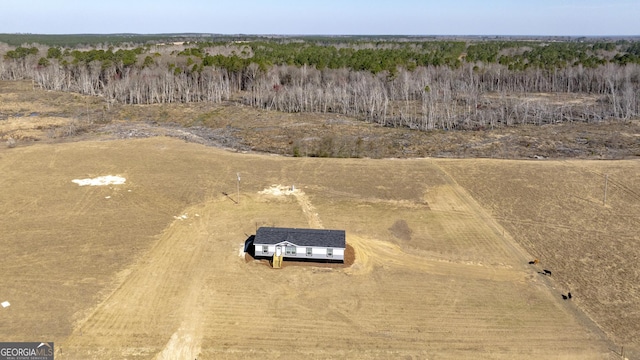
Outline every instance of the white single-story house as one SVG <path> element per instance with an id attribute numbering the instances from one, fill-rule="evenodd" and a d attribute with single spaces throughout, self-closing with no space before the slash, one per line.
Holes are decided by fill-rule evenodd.
<path id="1" fill-rule="evenodd" d="M 260 227 L 257 231 L 253 243 L 256 257 L 271 257 L 282 254 L 284 258 L 302 260 L 337 262 L 344 262 L 344 254 L 346 246 L 345 235 L 345 230 L 307 229 L 268 227 Z"/>

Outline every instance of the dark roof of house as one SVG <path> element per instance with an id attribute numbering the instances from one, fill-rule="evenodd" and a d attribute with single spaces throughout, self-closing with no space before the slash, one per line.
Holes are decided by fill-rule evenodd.
<path id="1" fill-rule="evenodd" d="M 255 234 L 254 244 L 277 244 L 286 241 L 299 246 L 311 246 L 326 247 L 345 248 L 346 246 L 344 230 L 308 229 L 287 228 L 267 227 L 260 227 Z"/>

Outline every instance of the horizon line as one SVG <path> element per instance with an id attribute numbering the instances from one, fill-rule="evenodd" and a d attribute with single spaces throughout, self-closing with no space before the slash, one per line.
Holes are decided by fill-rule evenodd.
<path id="1" fill-rule="evenodd" d="M 211 36 L 254 36 L 258 37 L 265 36 L 298 37 L 311 37 L 315 36 L 334 37 L 373 37 L 377 36 L 384 37 L 539 37 L 557 37 L 580 38 L 615 37 L 636 38 L 640 38 L 640 34 L 635 35 L 617 34 L 582 35 L 578 34 L 571 35 L 563 34 L 549 34 L 545 35 L 539 34 L 393 34 L 389 33 L 371 34 L 328 34 L 316 33 L 312 34 L 278 33 L 224 33 L 202 32 L 178 32 L 156 33 L 121 32 L 107 33 L 52 33 L 8 32 L 0 32 L 0 35 L 27 35 L 50 36 L 129 36 L 133 35 L 142 36 L 181 36 L 188 35 Z"/>

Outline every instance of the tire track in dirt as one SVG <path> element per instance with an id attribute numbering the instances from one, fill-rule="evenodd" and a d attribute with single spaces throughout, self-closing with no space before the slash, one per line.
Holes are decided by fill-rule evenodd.
<path id="1" fill-rule="evenodd" d="M 310 227 L 313 228 L 322 229 L 323 227 L 322 223 L 318 214 L 313 206 L 310 201 L 308 197 L 302 190 L 296 189 L 293 193 L 308 221 Z"/>
<path id="2" fill-rule="evenodd" d="M 388 242 L 371 239 L 366 239 L 347 233 L 347 243 L 351 245 L 356 253 L 356 259 L 354 265 L 344 271 L 350 274 L 362 274 L 371 272 L 374 266 L 396 266 L 437 274 L 445 275 L 453 273 L 468 273 L 470 277 L 505 281 L 523 280 L 525 274 L 509 270 L 483 267 L 485 266 L 428 260 L 423 257 L 404 252 L 398 245 Z M 318 214 L 305 193 L 299 189 L 294 189 L 280 185 L 274 185 L 258 193 L 276 196 L 294 195 L 308 221 L 310 228 L 323 228 Z"/>
<path id="3" fill-rule="evenodd" d="M 473 198 L 463 187 L 459 185 L 451 175 L 441 166 L 434 164 L 442 173 L 444 178 L 450 185 L 452 191 L 456 194 L 458 199 L 462 201 L 465 207 L 478 217 L 480 221 L 488 227 L 494 234 L 496 239 L 500 241 L 503 246 L 499 246 L 509 251 L 516 263 L 523 264 L 527 262 L 530 257 L 526 251 L 521 247 L 517 243 L 505 229 L 478 203 Z"/>
<path id="4" fill-rule="evenodd" d="M 397 266 L 436 274 L 447 275 L 453 273 L 466 273 L 473 278 L 478 278 L 505 281 L 521 281 L 524 277 L 524 273 L 493 267 L 489 268 L 481 265 L 464 263 L 445 262 L 434 260 L 428 260 L 423 257 L 404 252 L 398 245 L 388 242 L 371 239 L 365 239 L 347 233 L 347 243 L 353 246 L 356 253 L 356 263 L 345 271 L 351 274 L 361 274 L 371 272 L 374 266 Z M 283 196 L 293 195 L 298 202 L 311 228 L 323 228 L 319 215 L 304 191 L 280 185 L 273 185 L 269 188 L 265 189 L 259 193 L 264 195 Z M 472 212 L 463 210 L 462 212 L 468 214 Z"/>
<path id="5" fill-rule="evenodd" d="M 289 196 L 291 195 L 295 197 L 303 212 L 308 222 L 310 228 L 320 229 L 324 228 L 316 209 L 311 203 L 306 193 L 298 188 L 289 187 L 281 185 L 272 185 L 271 187 L 259 192 L 258 194 L 278 196 Z"/>
<path id="6" fill-rule="evenodd" d="M 495 218 L 488 213 L 471 195 L 467 190 L 458 184 L 454 177 L 447 172 L 443 166 L 437 165 L 450 183 L 453 189 L 466 204 L 481 218 L 483 222 L 491 227 L 492 231 L 496 234 L 496 238 L 500 239 L 504 246 L 509 249 L 512 256 L 521 264 L 525 264 L 528 260 L 532 258 L 527 252 L 497 221 L 509 221 L 501 218 Z M 594 319 L 581 308 L 571 303 L 563 308 L 582 326 L 605 343 L 611 348 L 615 347 L 612 341 Z M 550 295 L 552 293 L 556 304 L 560 304 L 560 294 L 555 288 L 550 279 L 544 278 L 544 282 Z M 560 225 L 547 225 L 546 223 L 534 222 L 530 222 L 530 225 L 541 226 L 553 228 L 565 228 Z M 527 224 L 528 222 L 520 220 L 520 224 Z M 539 213 L 537 218 L 544 218 Z"/>
<path id="7" fill-rule="evenodd" d="M 470 277 L 505 281 L 523 280 L 524 274 L 510 270 L 490 268 L 474 265 L 428 260 L 423 257 L 404 252 L 398 245 L 389 242 L 367 239 L 347 234 L 347 243 L 353 246 L 356 253 L 356 263 L 345 271 L 351 274 L 361 274 L 371 272 L 374 266 L 395 266 L 428 272 L 434 274 L 467 273 Z M 275 185 L 260 192 L 260 194 L 268 194 L 277 196 L 294 195 L 306 217 L 311 228 L 323 228 L 318 214 L 307 196 L 302 190 L 289 188 L 281 185 Z"/>
<path id="8" fill-rule="evenodd" d="M 570 168 L 577 168 L 585 172 L 591 173 L 601 178 L 603 182 L 603 187 L 605 181 L 612 187 L 617 187 L 623 192 L 635 199 L 640 201 L 640 193 L 634 190 L 630 187 L 621 181 L 616 180 L 613 176 L 608 176 L 609 174 L 600 170 L 596 170 L 579 164 L 580 163 L 573 162 L 563 161 L 563 164 Z"/>
<path id="9" fill-rule="evenodd" d="M 81 188 L 82 194 L 80 197 L 72 207 L 67 216 L 67 220 L 69 220 L 73 217 L 84 216 L 90 208 L 97 202 L 98 196 L 98 189 L 91 187 L 88 188 L 82 189 Z"/>
<path id="10" fill-rule="evenodd" d="M 211 250 L 206 227 L 210 217 L 195 216 L 203 211 L 195 207 L 186 210 L 187 218 L 180 217 L 169 226 L 155 245 L 129 270 L 125 271 L 122 282 L 86 319 L 78 324 L 74 332 L 57 350 L 63 358 L 122 358 L 126 355 L 146 357 L 156 354 L 156 359 L 194 359 L 199 354 L 201 338 L 202 289 Z M 148 329 L 154 329 L 154 333 L 148 333 Z M 127 344 L 126 348 L 117 345 Z"/>
<path id="11" fill-rule="evenodd" d="M 201 279 L 201 275 L 193 278 L 191 287 L 186 296 L 181 297 L 184 302 L 180 316 L 184 319 L 177 331 L 173 334 L 161 353 L 155 358 L 160 359 L 185 359 L 196 358 L 200 351 L 200 345 L 202 337 L 201 324 L 199 317 L 202 312 L 196 301 L 199 300 L 199 292 Z"/>
<path id="12" fill-rule="evenodd" d="M 496 267 L 429 259 L 403 251 L 398 245 L 388 242 L 347 234 L 347 243 L 353 246 L 356 253 L 355 263 L 350 267 L 345 269 L 345 273 L 355 275 L 370 273 L 377 266 L 393 268 L 402 268 L 437 275 L 463 274 L 469 278 L 478 279 L 485 279 L 497 281 L 522 281 L 527 273 L 508 268 Z"/>
<path id="13" fill-rule="evenodd" d="M 431 242 L 440 249 L 445 260 L 470 264 L 487 265 L 497 267 L 514 266 L 514 261 L 509 251 L 498 237 L 503 234 L 497 234 L 485 220 L 468 204 L 468 200 L 449 183 L 435 186 L 430 186 L 425 189 L 424 198 L 429 205 L 430 209 L 429 215 L 434 219 L 430 226 Z"/>

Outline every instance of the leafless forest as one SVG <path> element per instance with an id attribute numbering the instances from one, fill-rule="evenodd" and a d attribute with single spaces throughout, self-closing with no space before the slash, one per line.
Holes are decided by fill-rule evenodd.
<path id="1" fill-rule="evenodd" d="M 360 70 L 348 67 L 335 68 L 294 64 L 264 63 L 251 57 L 251 47 L 234 44 L 200 48 L 183 44 L 149 47 L 135 53 L 129 60 L 70 60 L 74 55 L 41 57 L 45 47 L 22 56 L 5 57 L 0 64 L 0 79 L 33 79 L 35 86 L 51 90 L 75 92 L 103 97 L 106 106 L 114 102 L 136 104 L 240 101 L 250 106 L 286 112 L 337 113 L 356 117 L 381 125 L 425 130 L 442 129 L 484 129 L 521 124 L 544 124 L 564 122 L 597 122 L 607 119 L 630 119 L 640 115 L 640 65 L 636 62 L 620 63 L 605 61 L 587 66 L 577 62 L 559 66 L 539 66 L 515 67 L 504 63 L 465 59 L 466 52 L 454 53 L 457 57 L 447 63 L 395 67 L 378 71 Z M 239 60 L 239 64 L 206 64 L 209 55 Z M 194 56 L 190 49 L 206 51 L 206 56 Z"/>
<path id="2" fill-rule="evenodd" d="M 597 121 L 608 118 L 627 119 L 638 115 L 640 104 L 638 94 L 640 71 L 638 65 L 615 66 L 609 65 L 594 69 L 570 68 L 553 72 L 538 70 L 520 72 L 508 71 L 503 65 L 491 65 L 474 72 L 474 65 L 466 64 L 458 69 L 443 67 L 420 67 L 410 72 L 401 68 L 392 80 L 385 74 L 376 75 L 361 71 L 336 70 L 322 71 L 307 67 L 295 68 L 288 66 L 273 67 L 264 75 L 250 78 L 247 89 L 249 93 L 243 98 L 251 105 L 288 112 L 332 112 L 363 117 L 370 121 L 386 125 L 408 127 L 423 130 L 463 128 L 487 128 L 502 125 L 552 123 L 566 121 Z"/>

